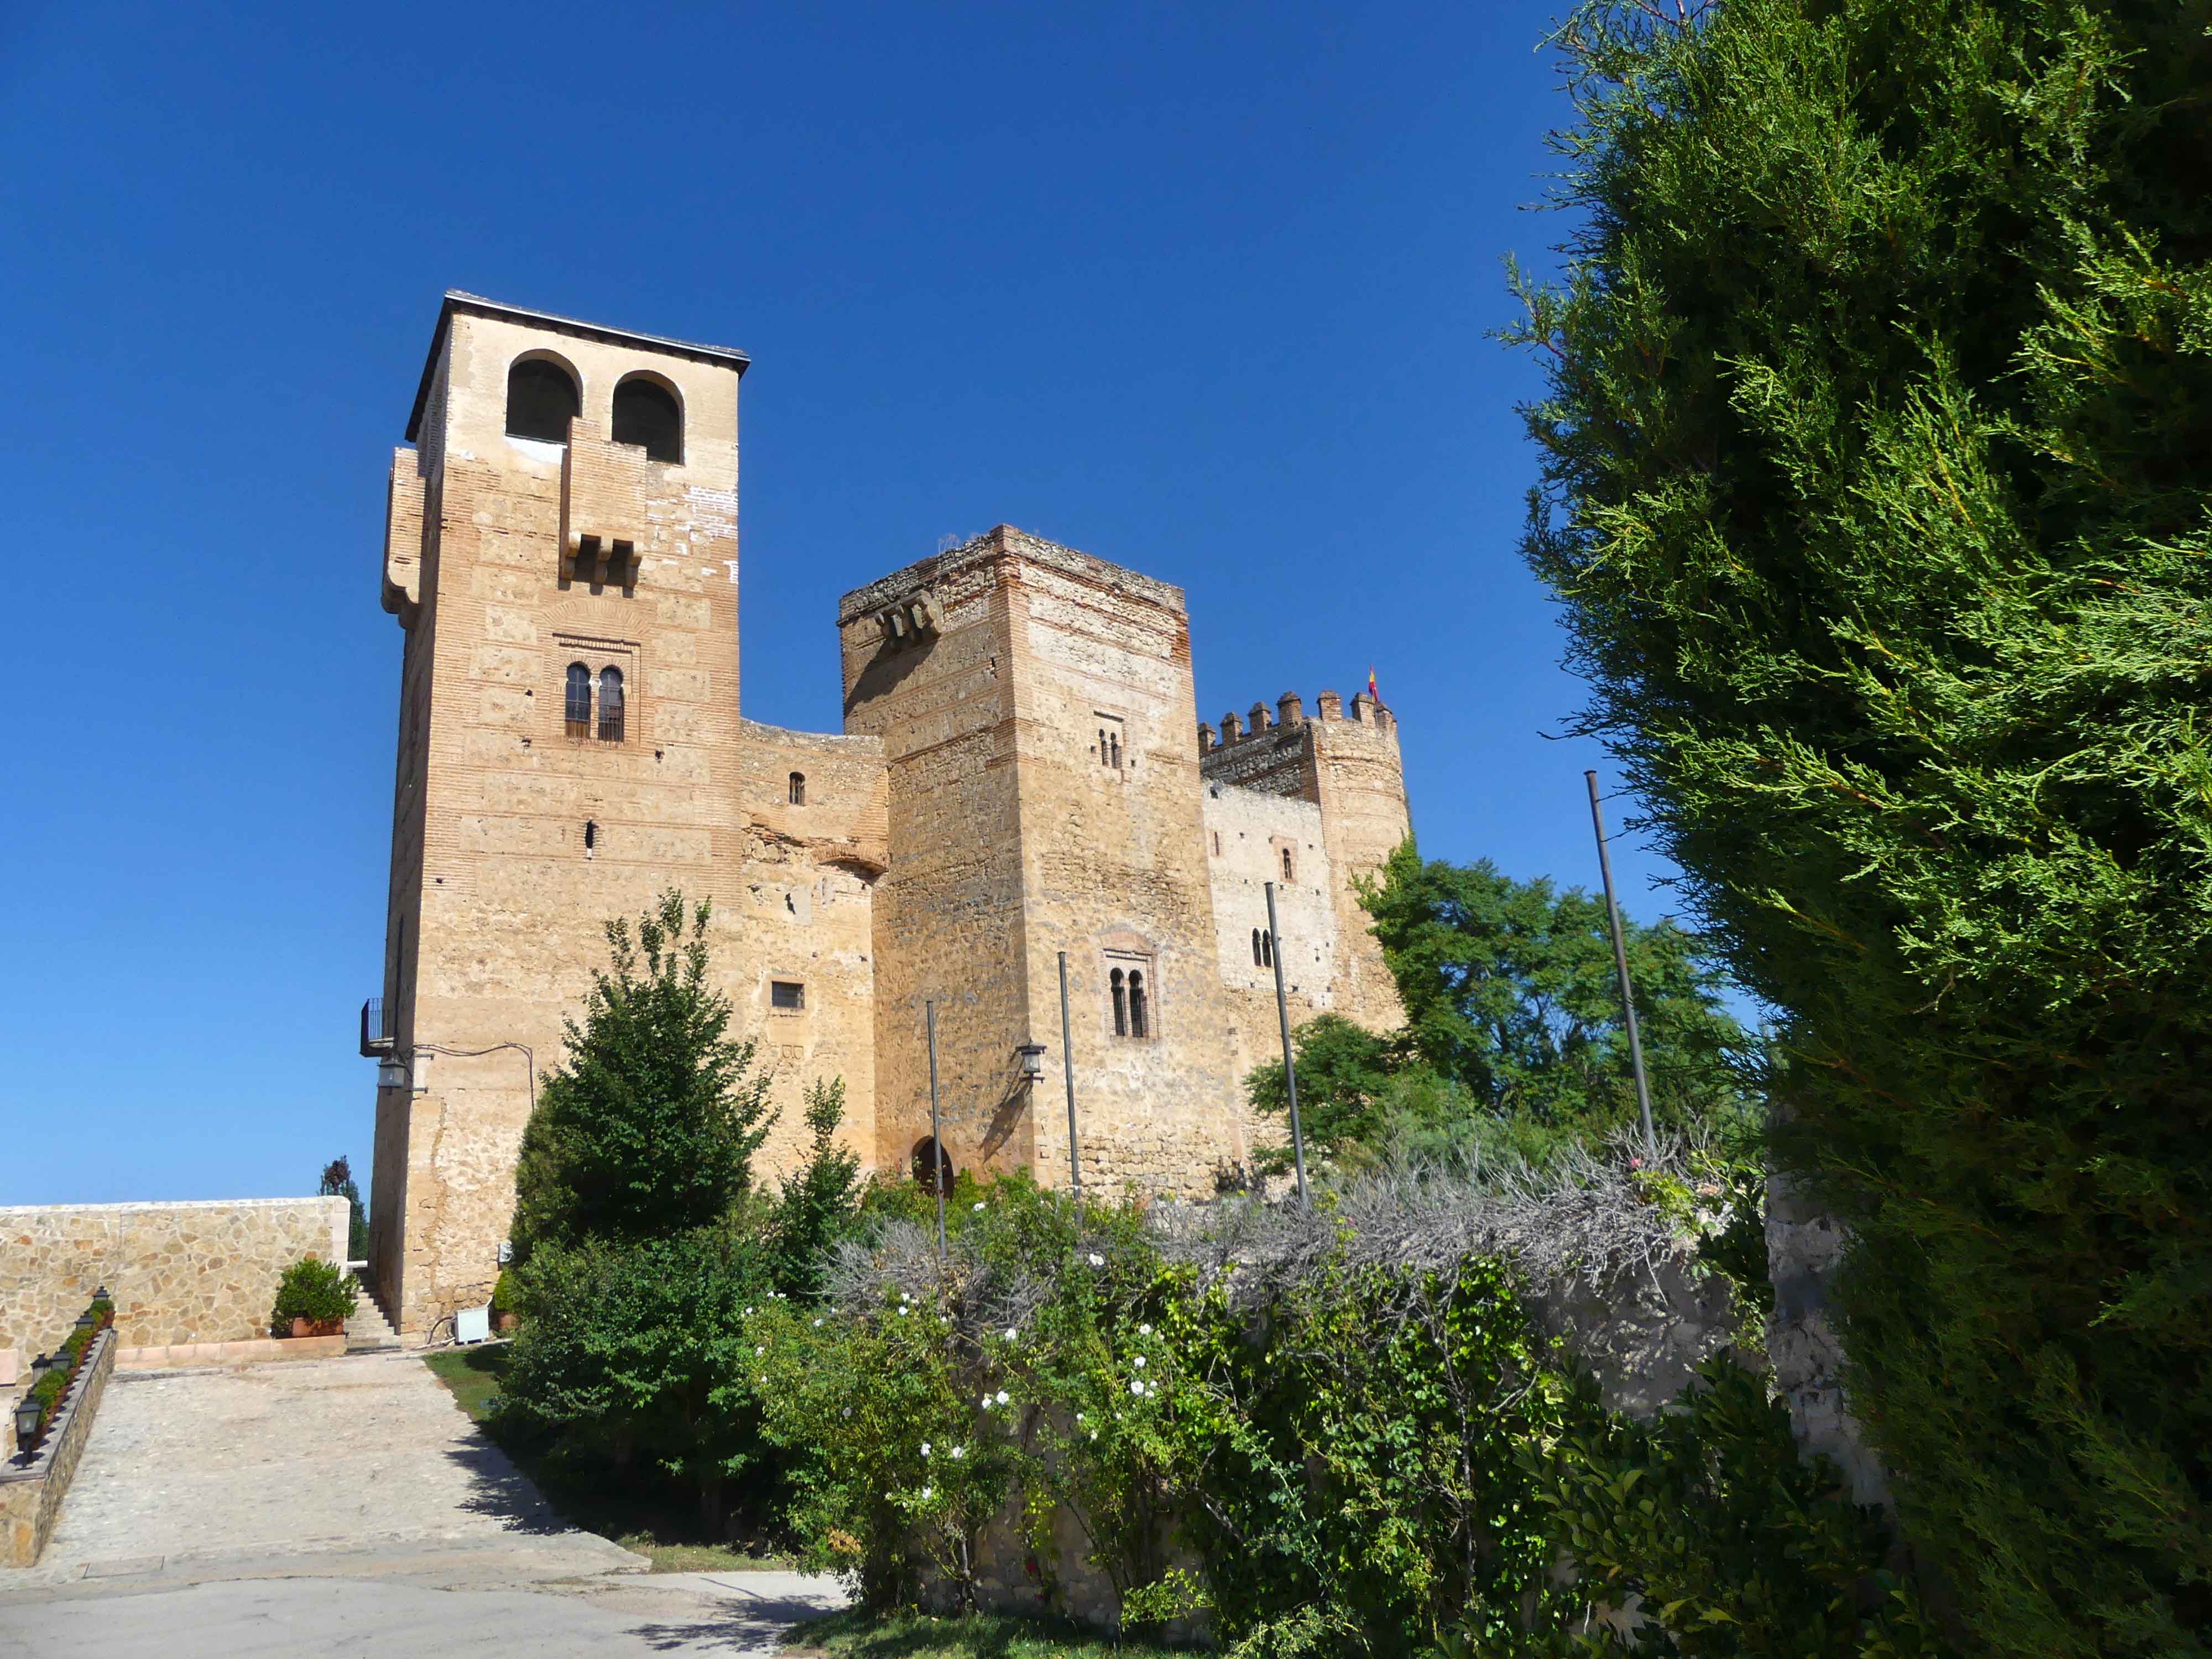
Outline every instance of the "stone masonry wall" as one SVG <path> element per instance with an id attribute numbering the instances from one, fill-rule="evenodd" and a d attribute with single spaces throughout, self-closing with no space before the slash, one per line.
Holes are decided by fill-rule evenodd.
<path id="1" fill-rule="evenodd" d="M 345 1261 L 349 1205 L 341 1197 L 0 1207 L 0 1344 L 33 1353 L 54 1348 L 100 1285 L 112 1292 L 118 1346 L 126 1348 L 264 1338 L 278 1280 L 284 1268 L 305 1256 L 340 1262 Z"/>

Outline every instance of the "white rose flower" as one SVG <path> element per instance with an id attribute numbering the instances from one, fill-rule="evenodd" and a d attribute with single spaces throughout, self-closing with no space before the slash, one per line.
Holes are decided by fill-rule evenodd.
<path id="1" fill-rule="evenodd" d="M 813 1320 L 812 1323 L 814 1328 L 818 1328 L 822 1327 L 823 1323 L 823 1319 L 818 1316 Z"/>
<path id="2" fill-rule="evenodd" d="M 1134 1356 L 1133 1364 L 1139 1368 L 1145 1367 L 1147 1363 L 1146 1357 L 1141 1354 Z"/>
<path id="3" fill-rule="evenodd" d="M 757 1346 L 756 1350 L 756 1356 L 764 1355 L 765 1350 L 764 1346 Z"/>
<path id="4" fill-rule="evenodd" d="M 1152 1328 L 1146 1322 L 1139 1326 L 1139 1330 L 1141 1336 L 1150 1336 L 1152 1333 Z"/>
<path id="5" fill-rule="evenodd" d="M 959 1445 L 951 1449 L 949 1455 L 952 1459 L 957 1461 L 964 1458 L 965 1445 Z"/>
<path id="6" fill-rule="evenodd" d="M 920 1501 L 927 1501 L 933 1495 L 933 1488 L 926 1486 L 920 1492 L 918 1495 Z"/>
<path id="7" fill-rule="evenodd" d="M 995 1398 L 998 1404 L 1003 1406 L 1009 1403 L 1009 1394 L 1002 1389 L 997 1392 Z"/>
<path id="8" fill-rule="evenodd" d="M 922 1457 L 928 1458 L 932 1454 L 932 1447 L 931 1443 L 922 1442 L 920 1448 L 920 1453 Z"/>
<path id="9" fill-rule="evenodd" d="M 1103 1267 L 1104 1264 L 1104 1259 L 1098 1254 L 1094 1252 L 1089 1254 L 1088 1258 L 1089 1264 L 1094 1267 Z"/>
<path id="10" fill-rule="evenodd" d="M 993 1402 L 991 1395 L 987 1393 L 982 1396 L 980 1403 L 981 1409 L 987 1412 L 991 1409 Z"/>
<path id="11" fill-rule="evenodd" d="M 984 1202 L 977 1201 L 973 1204 L 972 1208 L 974 1212 L 981 1212 L 986 1207 Z"/>
<path id="12" fill-rule="evenodd" d="M 1010 1342 L 1017 1340 L 1017 1328 L 1010 1327 L 1006 1329 L 1005 1339 Z"/>

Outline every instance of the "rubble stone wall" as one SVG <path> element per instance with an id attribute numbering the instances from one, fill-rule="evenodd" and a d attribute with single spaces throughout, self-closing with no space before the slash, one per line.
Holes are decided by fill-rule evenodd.
<path id="1" fill-rule="evenodd" d="M 0 1347 L 14 1346 L 27 1354 L 53 1350 L 102 1285 L 113 1295 L 118 1346 L 127 1348 L 236 1341 L 265 1337 L 278 1281 L 286 1267 L 305 1257 L 344 1262 L 349 1206 L 342 1197 L 307 1198 L 0 1207 Z"/>

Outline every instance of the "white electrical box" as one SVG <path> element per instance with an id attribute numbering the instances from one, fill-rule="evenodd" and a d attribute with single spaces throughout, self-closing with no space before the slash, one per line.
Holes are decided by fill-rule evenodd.
<path id="1" fill-rule="evenodd" d="M 489 1334 L 489 1306 L 486 1305 L 478 1307 L 460 1309 L 455 1315 L 455 1341 L 461 1344 L 478 1343 L 488 1340 Z"/>

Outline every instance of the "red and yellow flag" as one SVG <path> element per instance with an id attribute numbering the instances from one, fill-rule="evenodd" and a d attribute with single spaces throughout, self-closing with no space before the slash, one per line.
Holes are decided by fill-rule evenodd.
<path id="1" fill-rule="evenodd" d="M 1374 666 L 1371 663 L 1367 682 L 1367 691 L 1370 697 L 1379 703 L 1379 696 Z"/>

